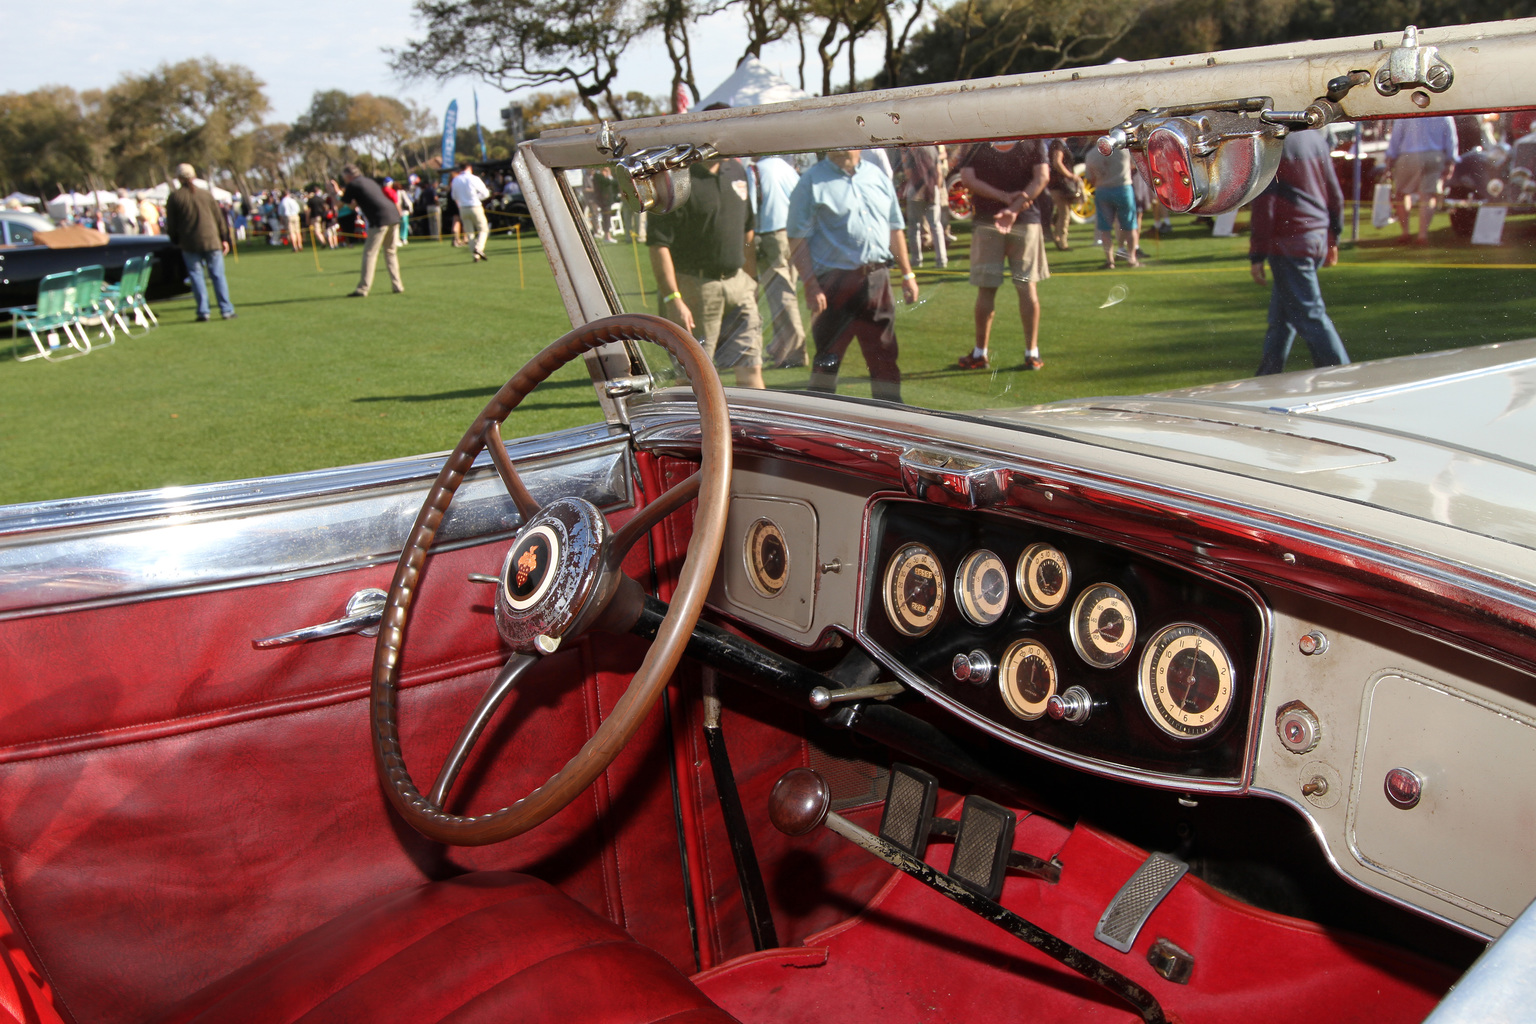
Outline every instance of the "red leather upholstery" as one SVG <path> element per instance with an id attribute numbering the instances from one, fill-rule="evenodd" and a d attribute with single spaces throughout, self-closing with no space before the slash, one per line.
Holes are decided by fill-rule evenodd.
<path id="1" fill-rule="evenodd" d="M 162 1019 L 161 1024 L 296 1024 L 303 1022 L 394 1024 L 500 1022 L 582 1024 L 729 1024 L 733 1021 L 662 957 L 541 880 L 511 872 L 481 872 L 407 889 L 372 900 L 290 943 L 197 994 Z"/>
<path id="2" fill-rule="evenodd" d="M 45 976 L 28 954 L 27 945 L 8 912 L 0 913 L 0 1015 L 0 1024 L 65 1024 L 56 1007 L 51 988 Z"/>
<path id="3" fill-rule="evenodd" d="M 495 847 L 446 851 L 402 826 L 380 791 L 368 744 L 369 638 L 345 637 L 271 651 L 254 651 L 249 638 L 332 617 L 355 589 L 388 583 L 389 567 L 0 622 L 0 664 L 25 666 L 0 687 L 0 898 L 15 914 L 19 947 L 43 972 L 62 1017 L 85 1024 L 142 1024 L 219 979 L 370 899 L 466 871 L 518 869 L 542 877 L 689 972 L 694 969 L 668 771 L 668 728 L 658 708 L 610 769 L 571 806 L 536 831 Z M 568 645 L 525 677 L 489 729 L 455 789 L 454 806 L 471 811 L 501 806 L 531 790 L 564 762 L 621 697 L 645 646 L 634 638 L 604 637 Z M 430 779 L 504 655 L 480 586 L 465 583 L 466 574 L 498 566 L 505 545 L 488 545 L 435 555 L 413 623 L 402 714 L 406 752 L 419 779 Z"/>

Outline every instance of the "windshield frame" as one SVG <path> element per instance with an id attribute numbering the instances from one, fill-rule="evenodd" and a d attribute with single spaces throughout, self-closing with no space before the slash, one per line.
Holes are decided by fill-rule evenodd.
<path id="1" fill-rule="evenodd" d="M 1262 95 L 1274 110 L 1301 110 L 1328 92 L 1329 81 L 1357 70 L 1375 73 L 1389 64 L 1404 36 L 1383 33 L 948 83 L 813 98 L 770 105 L 663 116 L 548 131 L 519 147 L 514 165 L 573 326 L 624 312 L 595 244 L 577 220 L 577 202 L 562 172 L 609 162 L 604 131 L 629 154 L 652 146 L 709 145 L 727 157 L 1077 135 L 1108 131 L 1136 111 Z M 1528 57 L 1536 48 L 1536 17 L 1418 31 L 1418 45 L 1435 48 L 1456 73 L 1448 90 L 1435 96 L 1408 88 L 1386 97 L 1370 85 L 1355 87 L 1342 102 L 1347 121 L 1521 109 L 1536 104 L 1536 68 Z M 608 422 L 628 424 L 628 381 L 647 372 L 642 346 L 630 343 L 608 345 L 586 356 Z"/>

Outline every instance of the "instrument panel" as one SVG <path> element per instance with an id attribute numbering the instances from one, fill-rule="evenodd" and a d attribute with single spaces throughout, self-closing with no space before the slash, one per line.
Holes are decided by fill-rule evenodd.
<path id="1" fill-rule="evenodd" d="M 1264 611 L 1252 592 L 1233 582 L 994 512 L 944 508 L 903 498 L 884 498 L 870 504 L 859 633 L 907 682 L 955 712 L 1010 743 L 1100 772 L 1205 790 L 1241 790 L 1248 782 L 1254 745 L 1253 716 L 1266 640 Z"/>

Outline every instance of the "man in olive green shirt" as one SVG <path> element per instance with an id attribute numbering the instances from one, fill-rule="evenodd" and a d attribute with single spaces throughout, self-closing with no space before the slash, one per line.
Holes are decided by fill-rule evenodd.
<path id="1" fill-rule="evenodd" d="M 205 267 L 213 283 L 214 292 L 224 320 L 233 319 L 236 313 L 229 296 L 222 258 L 230 250 L 232 242 L 228 223 L 209 190 L 199 189 L 195 183 L 195 171 L 191 164 L 182 163 L 175 169 L 179 187 L 168 196 L 166 204 L 166 231 L 172 243 L 181 249 L 194 293 L 197 323 L 209 321 L 209 299 L 203 273 Z"/>

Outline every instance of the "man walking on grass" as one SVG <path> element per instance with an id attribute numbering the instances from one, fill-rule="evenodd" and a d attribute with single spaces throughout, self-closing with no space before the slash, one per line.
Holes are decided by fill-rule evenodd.
<path id="1" fill-rule="evenodd" d="M 346 184 L 345 190 L 333 179 L 330 184 L 333 191 L 363 213 L 368 225 L 359 284 L 349 297 L 366 297 L 371 289 L 379 251 L 383 249 L 393 293 L 404 292 L 397 251 L 400 214 L 395 204 L 386 197 L 378 183 L 363 175 L 356 164 L 346 164 L 340 172 Z"/>
<path id="2" fill-rule="evenodd" d="M 222 256 L 230 251 L 232 243 L 228 224 L 211 193 L 196 186 L 194 167 L 184 162 L 175 169 L 179 187 L 168 196 L 166 204 L 166 232 L 172 243 L 181 249 L 193 289 L 196 306 L 196 322 L 209 321 L 209 299 L 203 273 L 206 267 L 223 319 L 229 320 L 237 316 L 229 296 Z"/>
<path id="3" fill-rule="evenodd" d="M 485 247 L 489 232 L 488 221 L 481 202 L 490 195 L 489 187 L 473 172 L 472 164 L 466 162 L 461 164 L 460 171 L 452 180 L 451 189 L 452 197 L 457 205 L 466 235 L 473 233 L 472 250 L 473 262 L 486 261 Z"/>
<path id="4" fill-rule="evenodd" d="M 1294 132 L 1287 136 L 1274 181 L 1251 205 L 1250 256 L 1252 277 L 1260 286 L 1266 283 L 1264 263 L 1267 258 L 1274 279 L 1269 310 L 1269 321 L 1257 376 L 1283 372 L 1296 333 L 1303 335 L 1317 367 L 1340 365 L 1351 362 L 1324 305 L 1317 278 L 1317 269 L 1338 263 L 1338 239 L 1342 226 L 1343 195 L 1334 171 L 1327 143 L 1319 132 Z"/>

